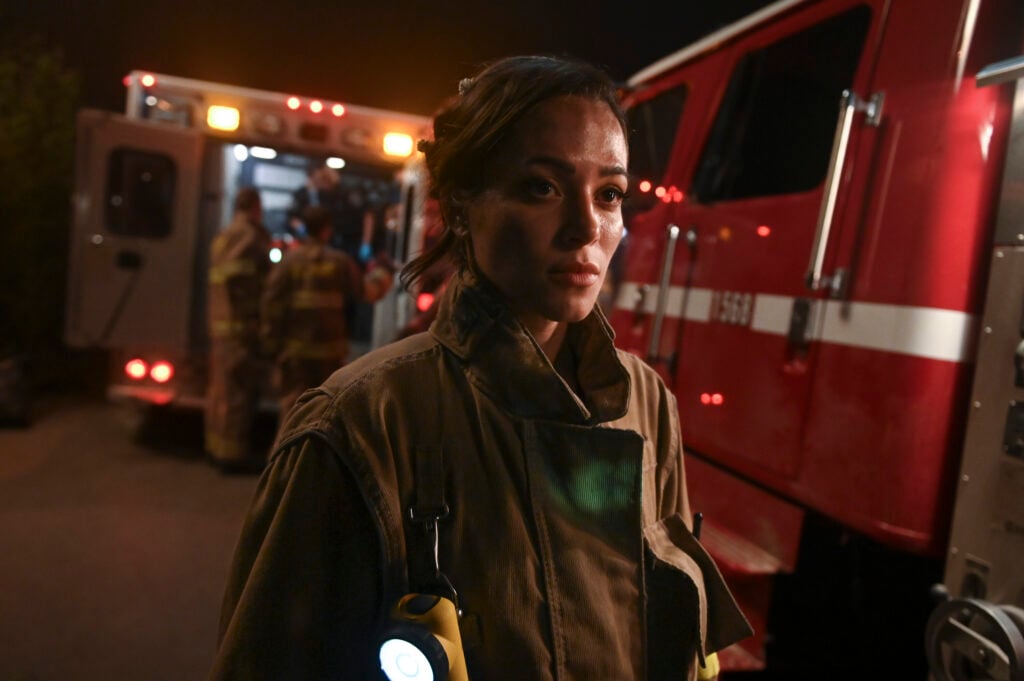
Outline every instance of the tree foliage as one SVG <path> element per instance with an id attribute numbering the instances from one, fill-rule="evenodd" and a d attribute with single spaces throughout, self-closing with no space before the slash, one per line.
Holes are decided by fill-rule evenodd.
<path id="1" fill-rule="evenodd" d="M 60 351 L 62 341 L 73 167 L 75 115 L 79 100 L 80 76 L 64 65 L 61 53 L 35 43 L 0 48 L 0 259 L 0 358 L 5 353 L 32 353 L 45 366 L 47 356 Z"/>

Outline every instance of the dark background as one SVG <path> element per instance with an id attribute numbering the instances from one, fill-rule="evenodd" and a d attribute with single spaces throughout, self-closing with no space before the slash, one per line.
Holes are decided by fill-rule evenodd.
<path id="1" fill-rule="evenodd" d="M 63 0 L 7 0 L 0 9 L 0 31 L 13 34 L 35 34 L 48 45 L 61 48 L 68 65 L 82 72 L 84 103 L 109 108 L 123 107 L 121 77 L 134 68 L 428 115 L 483 60 L 516 53 L 570 54 L 603 64 L 615 78 L 625 79 L 651 62 L 767 4 L 768 0 L 691 0 L 670 4 L 650 2 L 608 3 L 549 0 L 488 1 L 301 0 L 290 2 L 189 1 Z"/>
<path id="2" fill-rule="evenodd" d="M 666 9 L 651 2 L 609 4 L 571 0 L 521 0 L 517 2 L 300 0 L 287 3 L 192 0 L 0 0 L 0 259 L 0 422 L 4 421 L 4 397 L 30 390 L 102 385 L 106 362 L 100 353 L 67 350 L 62 341 L 76 111 L 82 107 L 124 110 L 123 77 L 133 69 L 428 115 L 485 61 L 513 54 L 534 53 L 573 56 L 593 61 L 621 82 L 653 62 L 768 4 L 770 0 L 689 0 Z"/>

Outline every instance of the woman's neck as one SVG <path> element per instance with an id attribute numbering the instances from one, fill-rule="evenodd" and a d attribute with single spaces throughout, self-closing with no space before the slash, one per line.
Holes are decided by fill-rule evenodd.
<path id="1" fill-rule="evenodd" d="M 524 319 L 523 323 L 533 336 L 549 361 L 554 362 L 565 340 L 567 328 L 567 324 L 563 322 L 555 322 L 548 320 L 531 321 Z"/>

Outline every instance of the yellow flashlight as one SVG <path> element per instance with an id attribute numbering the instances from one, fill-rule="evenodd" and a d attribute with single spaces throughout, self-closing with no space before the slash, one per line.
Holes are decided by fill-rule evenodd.
<path id="1" fill-rule="evenodd" d="M 430 594 L 408 594 L 400 599 L 393 612 L 393 623 L 385 630 L 379 650 L 380 667 L 389 681 L 469 681 L 462 646 L 456 607 L 450 599 Z"/>

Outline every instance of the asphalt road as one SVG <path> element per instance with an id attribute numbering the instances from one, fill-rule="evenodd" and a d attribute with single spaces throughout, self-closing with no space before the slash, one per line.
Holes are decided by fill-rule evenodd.
<path id="1" fill-rule="evenodd" d="M 0 428 L 0 680 L 9 681 L 195 681 L 205 679 L 215 652 L 219 607 L 228 566 L 244 515 L 257 481 L 257 476 L 224 476 L 205 462 L 201 453 L 201 419 L 196 415 L 174 417 L 145 432 L 138 412 L 93 397 L 63 395 L 37 404 L 29 428 Z"/>

